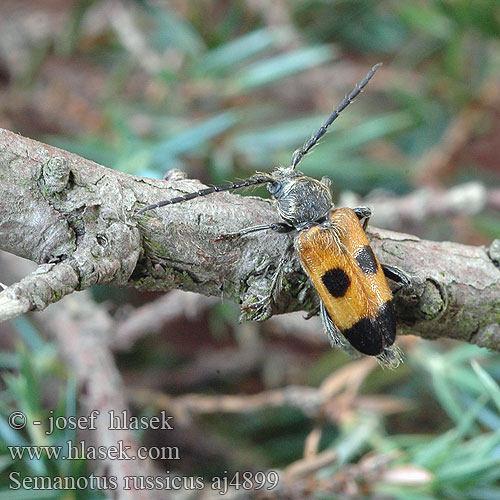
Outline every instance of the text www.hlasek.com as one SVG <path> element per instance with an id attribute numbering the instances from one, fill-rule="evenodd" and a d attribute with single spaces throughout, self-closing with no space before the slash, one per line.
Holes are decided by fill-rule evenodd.
<path id="1" fill-rule="evenodd" d="M 166 446 L 160 447 L 142 447 L 138 448 L 136 454 L 130 452 L 131 446 L 123 444 L 123 441 L 118 441 L 116 446 L 87 446 L 84 441 L 75 442 L 69 440 L 65 446 L 7 446 L 12 460 L 22 460 L 23 458 L 33 460 L 45 457 L 56 460 L 80 460 L 84 459 L 91 460 L 133 460 L 137 459 L 142 460 L 150 459 L 155 460 L 180 460 L 179 448 Z"/>

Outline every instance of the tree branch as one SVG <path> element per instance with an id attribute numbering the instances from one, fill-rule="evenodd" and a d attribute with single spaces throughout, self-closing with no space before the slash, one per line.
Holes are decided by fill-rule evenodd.
<path id="1" fill-rule="evenodd" d="M 30 311 L 37 310 L 43 310 L 47 305 L 57 301 L 62 297 L 76 290 L 78 285 L 78 278 L 73 267 L 65 263 L 49 264 L 40 265 L 38 269 L 20 281 L 5 289 L 0 295 L 0 321 L 9 319 Z"/>
<path id="2" fill-rule="evenodd" d="M 40 269 L 49 277 L 41 291 L 36 284 L 42 280 L 34 274 L 0 293 L 0 318 L 7 318 L 7 304 L 12 315 L 30 309 L 41 309 L 73 290 L 81 290 L 95 284 L 136 287 L 143 290 L 164 290 L 176 288 L 229 298 L 241 304 L 243 319 L 252 319 L 251 305 L 259 298 L 266 295 L 272 273 L 293 235 L 260 232 L 236 241 L 216 242 L 218 235 L 254 225 L 280 220 L 270 201 L 226 193 L 220 193 L 135 216 L 137 210 L 147 204 L 197 190 L 203 186 L 197 181 L 185 179 L 175 171 L 164 181 L 136 177 L 111 170 L 61 150 L 0 129 L 0 248 L 42 264 L 56 264 Z M 396 294 L 396 304 L 403 331 L 429 338 L 448 337 L 473 342 L 500 352 L 500 270 L 494 265 L 496 242 L 490 255 L 486 249 L 447 242 L 423 241 L 414 236 L 370 227 L 368 233 L 375 251 L 382 262 L 401 268 L 412 277 L 412 290 Z M 286 283 L 270 314 L 313 309 L 317 302 L 316 295 L 295 258 L 286 273 Z M 13 307 L 16 300 L 23 306 Z"/>

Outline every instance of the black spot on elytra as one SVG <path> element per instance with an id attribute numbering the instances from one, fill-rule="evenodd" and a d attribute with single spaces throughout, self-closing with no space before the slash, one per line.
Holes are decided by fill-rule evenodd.
<path id="1" fill-rule="evenodd" d="M 379 326 L 381 332 L 384 338 L 386 346 L 390 346 L 394 343 L 396 334 L 396 318 L 394 306 L 392 299 L 382 305 L 379 310 L 376 320 Z"/>
<path id="2" fill-rule="evenodd" d="M 364 354 L 373 356 L 381 354 L 384 348 L 382 335 L 381 334 L 374 319 L 365 317 L 361 319 L 350 328 L 343 331 L 343 333 L 346 338 L 355 349 Z"/>
<path id="3" fill-rule="evenodd" d="M 348 275 L 340 268 L 336 268 L 328 271 L 322 276 L 322 280 L 325 286 L 329 292 L 332 296 L 338 298 L 343 297 L 346 293 L 350 285 L 350 279 Z"/>
<path id="4" fill-rule="evenodd" d="M 362 249 L 355 257 L 362 271 L 366 274 L 376 274 L 378 269 L 376 260 L 372 250 L 370 246 L 366 244 Z"/>
<path id="5" fill-rule="evenodd" d="M 396 333 L 396 323 L 394 307 L 392 300 L 383 304 L 380 308 L 375 318 L 371 318 L 365 317 L 361 319 L 350 328 L 343 331 L 342 333 L 353 347 L 363 354 L 375 356 L 382 354 L 386 348 L 391 346 L 394 342 Z"/>

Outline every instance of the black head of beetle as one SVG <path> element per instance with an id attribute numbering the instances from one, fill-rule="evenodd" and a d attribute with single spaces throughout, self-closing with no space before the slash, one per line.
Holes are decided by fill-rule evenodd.
<path id="1" fill-rule="evenodd" d="M 333 202 L 328 184 L 306 176 L 301 172 L 293 169 L 293 167 L 283 168 L 280 167 L 270 174 L 270 180 L 268 183 L 267 188 L 271 196 L 276 200 L 278 212 L 283 220 L 288 224 L 298 229 L 309 223 L 315 222 L 325 217 L 327 213 L 333 206 Z"/>

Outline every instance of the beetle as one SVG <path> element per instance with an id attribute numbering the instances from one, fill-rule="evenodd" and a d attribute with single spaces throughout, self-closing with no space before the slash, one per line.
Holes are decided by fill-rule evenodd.
<path id="1" fill-rule="evenodd" d="M 281 233 L 296 232 L 293 244 L 288 246 L 273 275 L 269 292 L 254 308 L 263 310 L 272 301 L 279 289 L 284 267 L 296 251 L 303 269 L 311 281 L 319 296 L 319 312 L 323 325 L 332 345 L 346 348 L 344 338 L 356 351 L 369 356 L 375 356 L 382 365 L 396 367 L 401 361 L 400 351 L 394 346 L 396 331 L 396 319 L 392 293 L 387 281 L 387 277 L 406 287 L 410 282 L 404 272 L 394 267 L 380 264 L 369 243 L 365 232 L 371 213 L 369 208 L 335 208 L 330 189 L 331 181 L 326 176 L 319 181 L 305 175 L 296 168 L 306 154 L 316 145 L 339 115 L 361 92 L 382 64 L 378 63 L 367 74 L 341 102 L 315 134 L 302 147 L 294 152 L 289 167 L 279 167 L 269 173 L 260 172 L 247 179 L 227 184 L 213 186 L 144 207 L 136 213 L 141 214 L 149 210 L 190 200 L 213 193 L 261 184 L 267 184 L 267 190 L 275 201 L 281 221 L 245 228 L 234 233 L 219 235 L 218 241 L 233 240 L 254 232 L 272 230 Z"/>

